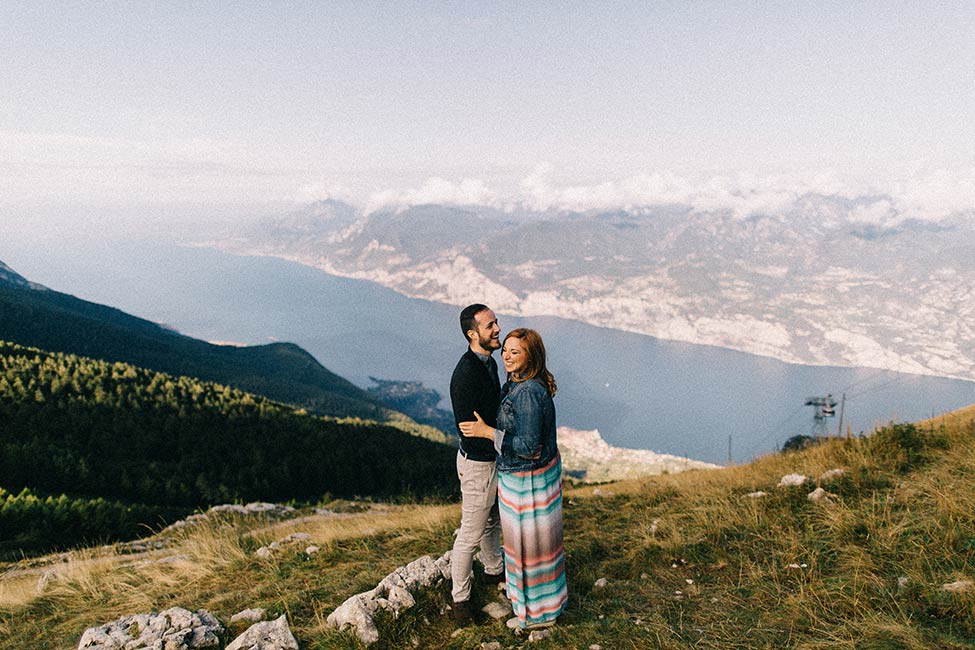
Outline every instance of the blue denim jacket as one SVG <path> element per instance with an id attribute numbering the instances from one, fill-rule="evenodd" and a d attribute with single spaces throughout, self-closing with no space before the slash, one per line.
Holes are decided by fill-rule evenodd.
<path id="1" fill-rule="evenodd" d="M 497 462 L 498 471 L 512 472 L 533 470 L 543 466 L 551 461 L 557 453 L 556 417 L 554 403 L 546 388 L 536 380 L 514 382 L 509 380 L 502 388 L 497 420 L 497 432 L 502 433 Z"/>

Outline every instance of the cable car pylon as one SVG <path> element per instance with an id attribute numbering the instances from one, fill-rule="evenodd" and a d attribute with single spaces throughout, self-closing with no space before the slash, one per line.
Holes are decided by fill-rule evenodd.
<path id="1" fill-rule="evenodd" d="M 814 407 L 813 424 L 811 435 L 816 438 L 825 437 L 829 435 L 826 423 L 827 418 L 835 417 L 835 408 L 838 403 L 830 394 L 824 397 L 811 397 L 806 400 L 805 405 Z"/>

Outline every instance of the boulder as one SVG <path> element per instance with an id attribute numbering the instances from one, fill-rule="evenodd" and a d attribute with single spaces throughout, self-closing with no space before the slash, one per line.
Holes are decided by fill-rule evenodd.
<path id="1" fill-rule="evenodd" d="M 266 610 L 259 608 L 249 608 L 241 611 L 233 615 L 230 619 L 231 624 L 239 621 L 254 622 L 258 622 L 264 620 L 266 616 Z"/>
<path id="2" fill-rule="evenodd" d="M 975 591 L 975 582 L 968 580 L 960 580 L 955 582 L 942 585 L 942 590 L 953 593 L 966 593 Z"/>
<path id="3" fill-rule="evenodd" d="M 368 598 L 370 591 L 350 597 L 329 615 L 326 622 L 328 626 L 340 629 L 351 627 L 356 633 L 359 639 L 367 646 L 377 642 L 379 638 L 378 630 L 372 616 L 378 608 L 374 600 Z"/>
<path id="4" fill-rule="evenodd" d="M 534 630 L 529 633 L 528 639 L 529 643 L 534 643 L 545 639 L 552 636 L 553 632 L 552 628 L 547 628 Z"/>
<path id="5" fill-rule="evenodd" d="M 512 610 L 509 602 L 492 601 L 482 608 L 482 611 L 495 620 L 501 620 L 511 616 Z"/>
<path id="6" fill-rule="evenodd" d="M 777 487 L 799 486 L 804 484 L 809 480 L 806 476 L 799 474 L 789 474 L 782 477 Z"/>
<path id="7" fill-rule="evenodd" d="M 828 492 L 821 487 L 818 487 L 807 495 L 807 499 L 815 503 L 820 503 L 830 505 L 835 503 L 836 496 Z"/>
<path id="8" fill-rule="evenodd" d="M 226 650 L 298 650 L 298 643 L 289 628 L 285 614 L 272 621 L 267 621 L 256 623 L 226 647 Z"/>
<path id="9" fill-rule="evenodd" d="M 353 628 L 361 641 L 367 645 L 378 642 L 378 631 L 372 616 L 379 610 L 390 611 L 396 618 L 403 611 L 415 605 L 414 591 L 431 586 L 450 576 L 450 551 L 435 559 L 429 556 L 423 556 L 403 567 L 398 568 L 384 578 L 374 589 L 352 596 L 329 615 L 326 622 L 328 626 L 340 629 L 347 627 Z"/>
<path id="10" fill-rule="evenodd" d="M 83 634 L 77 650 L 137 650 L 162 648 L 166 650 L 192 650 L 198 648 L 220 648 L 219 636 L 225 630 L 216 618 L 204 609 L 194 613 L 179 607 L 174 607 L 158 613 L 141 614 L 125 617 L 104 625 L 87 629 Z"/>
<path id="11" fill-rule="evenodd" d="M 839 468 L 835 468 L 825 472 L 819 476 L 818 481 L 823 482 L 840 478 L 845 475 L 845 470 Z"/>
<path id="12" fill-rule="evenodd" d="M 270 544 L 262 547 L 255 551 L 255 556 L 261 559 L 269 559 L 278 551 L 287 546 L 292 546 L 303 542 L 307 542 L 311 540 L 311 534 L 300 532 L 296 532 Z"/>

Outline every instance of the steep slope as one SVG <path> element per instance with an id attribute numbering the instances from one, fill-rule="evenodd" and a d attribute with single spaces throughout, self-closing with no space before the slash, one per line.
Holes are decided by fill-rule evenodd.
<path id="1" fill-rule="evenodd" d="M 5 284 L 12 286 L 24 288 L 28 288 L 31 286 L 29 282 L 0 260 L 0 285 Z"/>
<path id="2" fill-rule="evenodd" d="M 26 489 L 45 495 L 111 500 L 118 504 L 147 504 L 164 513 L 219 503 L 251 500 L 318 501 L 324 494 L 394 498 L 453 494 L 456 487 L 451 471 L 454 449 L 375 422 L 323 418 L 218 384 L 165 374 L 129 365 L 24 347 L 0 341 L 0 487 L 11 493 L 0 505 L 0 551 L 19 542 L 18 550 L 75 543 L 66 519 L 52 528 L 58 517 L 72 518 L 68 504 L 50 501 L 48 512 L 25 499 L 12 498 Z M 110 530 L 105 521 L 98 537 L 112 539 L 139 531 Z M 155 517 L 134 522 L 128 517 L 125 524 L 155 525 Z M 74 518 L 91 530 L 83 515 Z"/>

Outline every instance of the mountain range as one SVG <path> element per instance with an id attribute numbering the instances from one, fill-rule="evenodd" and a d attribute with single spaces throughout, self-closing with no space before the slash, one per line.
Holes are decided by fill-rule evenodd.
<path id="1" fill-rule="evenodd" d="M 534 212 L 490 207 L 429 205 L 382 209 L 366 215 L 339 201 L 327 200 L 233 233 L 214 243 L 225 250 L 248 254 L 271 255 L 313 266 L 335 275 L 370 280 L 408 296 L 454 305 L 483 300 L 500 312 L 524 316 L 550 315 L 668 340 L 719 346 L 801 364 L 866 367 L 975 380 L 975 268 L 969 263 L 975 250 L 975 226 L 969 213 L 935 219 L 903 212 L 889 196 L 842 197 L 808 193 L 785 203 L 779 210 L 745 214 L 724 210 L 703 211 L 682 205 L 648 206 L 610 212 Z"/>

